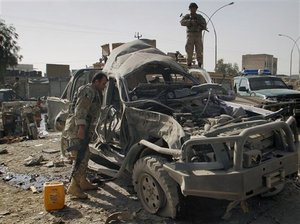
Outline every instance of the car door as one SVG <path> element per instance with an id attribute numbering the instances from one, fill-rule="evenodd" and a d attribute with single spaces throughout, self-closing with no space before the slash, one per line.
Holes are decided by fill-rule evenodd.
<path id="1" fill-rule="evenodd" d="M 56 129 L 61 132 L 64 127 L 65 118 L 67 117 L 66 114 L 68 111 L 69 106 L 70 102 L 72 102 L 74 96 L 79 87 L 90 82 L 95 73 L 96 73 L 101 70 L 97 69 L 80 69 L 73 74 L 63 93 L 61 97 L 51 97 L 51 96 L 47 98 L 47 102 L 48 116 L 47 125 L 49 129 Z M 55 123 L 58 118 L 60 121 L 60 125 L 55 125 Z M 56 128 L 59 127 L 59 129 Z"/>
<path id="2" fill-rule="evenodd" d="M 237 91 L 240 94 L 238 95 L 245 96 L 250 96 L 250 90 L 249 83 L 247 78 L 241 78 Z"/>
<path id="3" fill-rule="evenodd" d="M 121 124 L 123 112 L 123 105 L 121 100 L 118 86 L 117 81 L 115 78 L 110 77 L 108 83 L 107 87 L 104 93 L 103 99 L 104 103 L 101 109 L 101 113 L 96 130 L 98 131 L 98 135 L 101 139 L 101 142 L 119 147 L 120 145 L 120 136 Z"/>

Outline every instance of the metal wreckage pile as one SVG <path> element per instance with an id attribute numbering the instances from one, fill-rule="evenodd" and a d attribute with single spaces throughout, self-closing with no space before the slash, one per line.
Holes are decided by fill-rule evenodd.
<path id="1" fill-rule="evenodd" d="M 203 69 L 186 69 L 158 49 L 153 47 L 144 40 L 137 40 L 125 44 L 112 51 L 103 69 L 108 75 L 107 89 L 103 92 L 103 102 L 99 119 L 94 129 L 94 134 L 89 146 L 91 153 L 90 159 L 95 163 L 94 170 L 104 172 L 98 165 L 106 167 L 106 174 L 114 179 L 126 174 L 131 175 L 134 189 L 144 209 L 150 213 L 165 217 L 177 218 L 184 210 L 184 197 L 194 196 L 217 199 L 224 199 L 230 201 L 223 218 L 228 218 L 232 209 L 252 197 L 259 195 L 273 195 L 282 191 L 287 181 L 297 178 L 299 137 L 295 118 L 282 116 L 282 109 L 275 112 L 231 101 L 234 97 L 224 92 L 218 84 L 213 83 L 208 73 Z M 59 114 L 60 109 L 65 109 L 72 101 L 79 84 L 89 80 L 95 70 L 83 69 L 75 72 L 61 98 L 49 97 L 47 100 L 49 121 L 55 121 L 57 127 L 62 127 L 63 113 Z"/>
<path id="2" fill-rule="evenodd" d="M 11 102 L 3 102 L 2 105 L 0 115 L 0 144 L 16 142 L 21 141 L 27 139 L 38 139 L 38 127 L 40 127 L 41 117 L 41 109 L 37 102 L 38 101 L 13 101 Z"/>

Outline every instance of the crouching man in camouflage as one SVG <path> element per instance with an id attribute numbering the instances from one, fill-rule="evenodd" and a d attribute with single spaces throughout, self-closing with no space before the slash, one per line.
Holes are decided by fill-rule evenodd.
<path id="1" fill-rule="evenodd" d="M 71 113 L 66 121 L 65 132 L 68 136 L 69 146 L 81 145 L 80 152 L 76 150 L 71 151 L 72 155 L 75 159 L 73 166 L 72 179 L 69 187 L 67 193 L 76 198 L 84 199 L 88 198 L 84 191 L 97 189 L 97 185 L 91 184 L 86 178 L 86 174 L 89 158 L 90 153 L 88 147 L 89 137 L 95 127 L 93 124 L 95 124 L 99 118 L 102 101 L 102 91 L 105 89 L 107 81 L 107 76 L 102 72 L 98 72 L 100 73 L 95 74 L 92 80 L 92 82 L 82 86 L 78 89 L 77 95 L 75 96 L 73 101 L 71 107 L 73 107 L 73 113 Z M 81 144 L 85 141 L 87 144 Z M 80 154 L 80 160 L 77 160 Z M 77 167 L 75 170 L 75 165 Z"/>

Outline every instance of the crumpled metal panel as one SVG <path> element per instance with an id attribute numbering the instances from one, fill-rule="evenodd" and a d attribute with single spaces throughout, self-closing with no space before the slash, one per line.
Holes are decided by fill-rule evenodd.
<path id="1" fill-rule="evenodd" d="M 157 138 L 161 138 L 168 143 L 169 148 L 177 148 L 177 149 L 181 148 L 181 141 L 180 143 L 181 138 L 185 136 L 185 134 L 181 126 L 175 119 L 170 116 L 156 112 L 143 110 L 131 107 L 125 109 L 125 115 L 128 123 L 129 131 L 130 138 L 134 139 L 134 143 L 135 143 L 142 139 L 148 139 L 151 137 Z"/>
<path id="2" fill-rule="evenodd" d="M 135 71 L 140 70 L 147 66 L 149 64 L 163 64 L 167 67 L 173 67 L 171 68 L 183 74 L 187 72 L 176 62 L 169 57 L 164 53 L 156 48 L 148 44 L 146 40 L 137 40 L 124 44 L 113 51 L 109 57 L 103 69 L 104 72 L 111 76 L 118 77 L 123 77 L 131 74 Z"/>

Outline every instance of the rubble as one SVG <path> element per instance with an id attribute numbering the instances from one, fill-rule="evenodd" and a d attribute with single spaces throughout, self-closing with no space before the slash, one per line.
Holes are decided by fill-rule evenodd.
<path id="1" fill-rule="evenodd" d="M 0 144 L 10 144 L 23 141 L 27 138 L 25 137 L 20 137 L 10 136 L 6 136 L 0 139 Z"/>
<path id="2" fill-rule="evenodd" d="M 125 212 L 117 212 L 113 213 L 106 219 L 105 224 L 115 223 L 117 220 L 117 222 L 121 222 L 125 223 L 124 222 L 128 223 L 128 221 L 131 221 L 135 219 L 137 215 L 137 212 L 134 212 L 132 213 L 128 211 L 123 211 Z M 141 209 L 138 211 L 139 212 Z"/>
<path id="3" fill-rule="evenodd" d="M 54 167 L 61 167 L 65 166 L 64 161 L 55 161 L 54 163 Z"/>
<path id="4" fill-rule="evenodd" d="M 41 201 L 42 197 L 41 191 L 44 181 L 60 180 L 66 184 L 71 166 L 65 163 L 66 166 L 61 168 L 48 168 L 43 165 L 34 167 L 20 166 L 24 159 L 24 155 L 34 155 L 39 149 L 39 153 L 44 147 L 33 147 L 38 143 L 35 141 L 28 141 L 10 145 L 3 145 L 9 151 L 9 155 L 1 155 L 1 162 L 5 163 L 7 167 L 0 166 L 0 190 L 1 196 L 0 211 L 9 211 L 10 215 L 0 216 L 0 223 L 53 223 L 59 219 L 69 224 L 74 223 L 105 223 L 109 215 L 118 212 L 131 211 L 129 212 L 137 211 L 141 206 L 140 201 L 134 200 L 131 182 L 128 178 L 124 178 L 110 182 L 104 182 L 98 190 L 89 192 L 90 199 L 86 202 L 68 200 L 68 196 L 66 196 L 66 206 L 62 211 L 49 213 L 45 211 Z M 135 219 L 123 222 L 124 223 L 155 223 L 159 224 L 174 223 L 180 224 L 203 223 L 217 223 L 221 224 L 236 223 L 273 223 L 275 217 L 282 223 L 292 223 L 299 219 L 300 191 L 293 182 L 288 184 L 284 191 L 271 199 L 256 197 L 248 201 L 249 205 L 249 213 L 244 213 L 239 205 L 233 211 L 229 222 L 221 219 L 226 206 L 224 201 L 211 200 L 203 198 L 190 198 L 194 200 L 187 201 L 188 207 L 188 215 L 183 219 L 174 221 L 147 213 L 143 208 L 137 215 Z M 59 142 L 53 143 L 48 139 L 44 140 L 36 140 L 50 148 L 59 148 Z M 48 162 L 58 160 L 60 156 L 57 152 L 56 154 L 42 154 Z M 14 178 L 9 181 L 4 181 L 1 179 L 9 174 L 12 170 Z M 29 186 L 36 186 L 38 193 L 33 193 Z M 27 174 L 26 179 L 17 177 L 19 173 Z M 112 220 L 109 224 L 116 223 L 122 223 L 122 221 L 116 221 Z M 50 135 L 49 138 L 55 139 L 56 135 Z M 10 162 L 5 159 L 14 159 Z M 281 214 L 279 211 L 285 211 Z M 17 213 L 18 217 L 14 217 Z"/>
<path id="5" fill-rule="evenodd" d="M 53 153 L 57 153 L 61 151 L 57 149 L 43 149 L 42 152 L 45 153 L 52 154 Z"/>
<path id="6" fill-rule="evenodd" d="M 33 166 L 40 165 L 41 163 L 44 159 L 42 155 L 38 156 L 30 156 L 23 161 L 25 161 L 24 165 L 27 166 Z"/>
<path id="7" fill-rule="evenodd" d="M 0 154 L 7 154 L 8 153 L 7 149 L 0 149 Z"/>
<path id="8" fill-rule="evenodd" d="M 40 127 L 41 120 L 41 114 L 40 109 L 36 102 L 37 101 L 13 101 L 11 102 L 3 102 L 0 115 L 0 121 L 1 144 L 9 142 L 14 142 L 20 140 L 19 138 L 26 136 L 30 139 L 38 139 L 38 127 Z M 8 138 L 2 138 L 6 136 Z"/>
<path id="9" fill-rule="evenodd" d="M 49 162 L 44 165 L 44 166 L 49 168 L 54 167 L 54 162 L 52 161 Z"/>
<path id="10" fill-rule="evenodd" d="M 0 216 L 3 216 L 11 214 L 10 211 L 4 210 L 6 211 L 0 211 Z"/>
<path id="11" fill-rule="evenodd" d="M 14 178 L 12 174 L 9 174 L 2 179 L 5 181 L 9 181 Z"/>
<path id="12" fill-rule="evenodd" d="M 35 186 L 30 186 L 31 191 L 34 193 L 38 193 L 38 192 Z"/>

